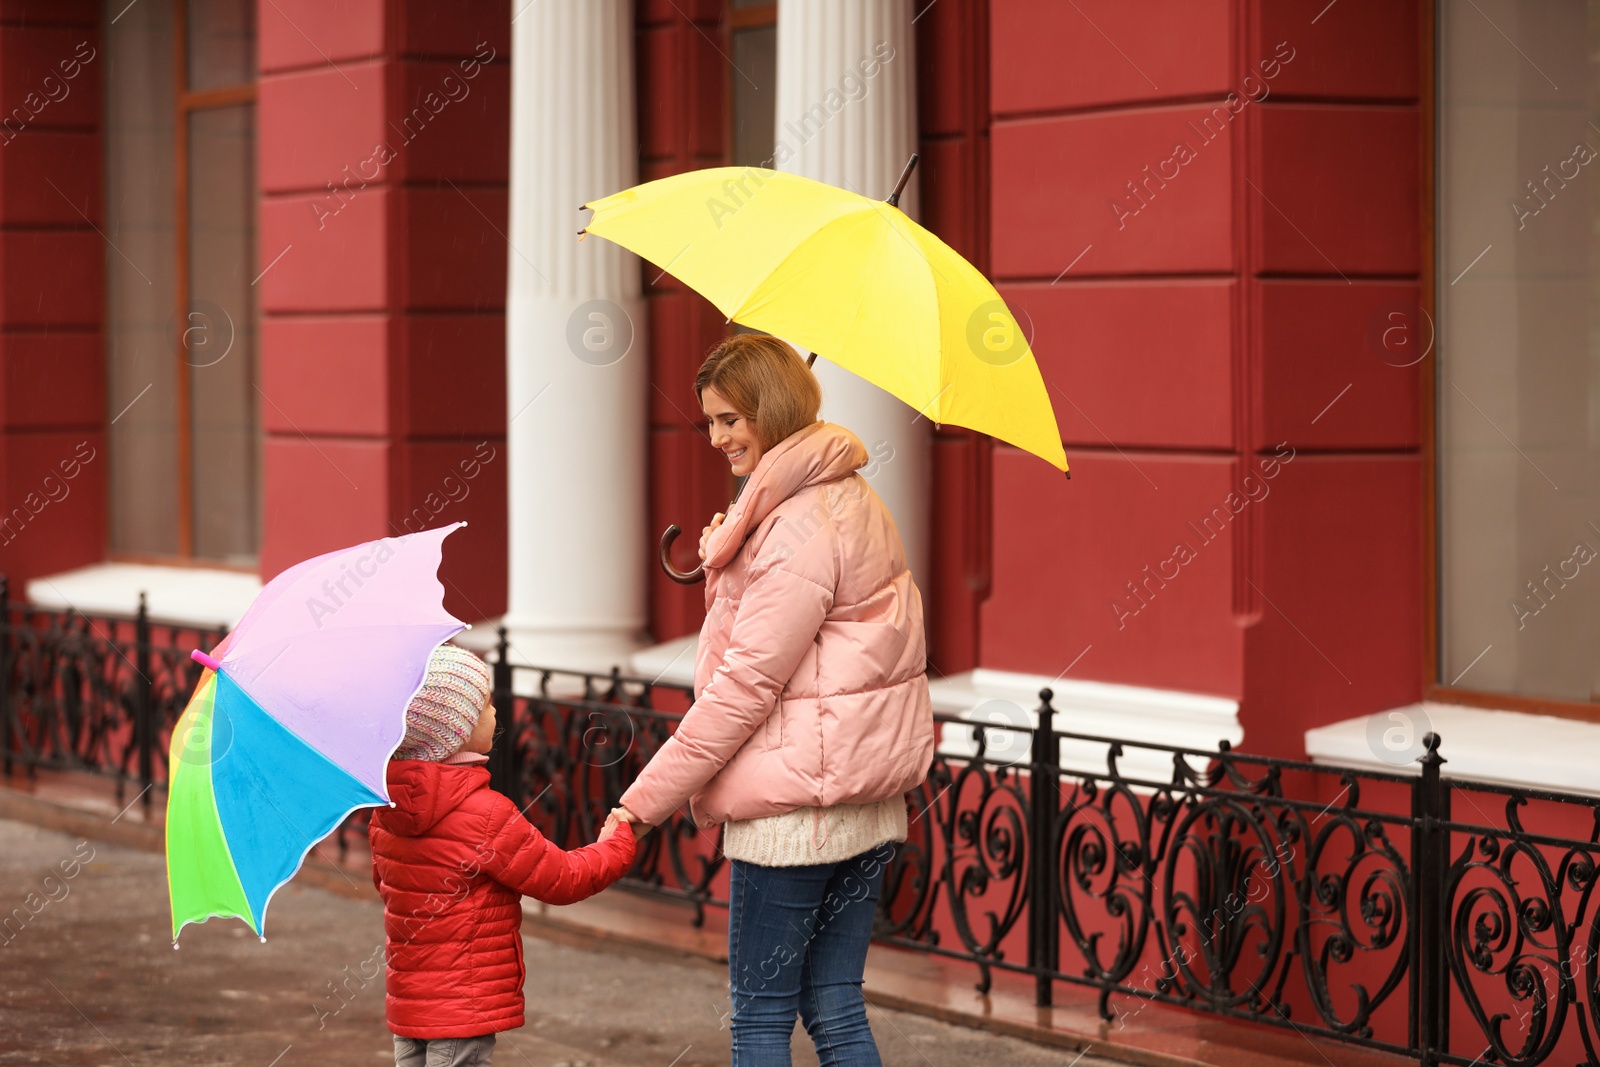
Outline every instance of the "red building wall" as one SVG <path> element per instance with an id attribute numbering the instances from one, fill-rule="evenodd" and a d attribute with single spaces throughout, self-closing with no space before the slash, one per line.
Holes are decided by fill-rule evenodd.
<path id="1" fill-rule="evenodd" d="M 676 563 L 686 569 L 693 564 L 700 530 L 717 511 L 725 511 L 736 487 L 725 460 L 709 446 L 692 386 L 695 373 L 707 352 L 729 330 L 717 309 L 669 275 L 645 262 L 642 266 L 648 316 L 649 392 L 649 543 L 652 549 L 667 525 L 676 524 L 686 531 L 677 544 Z M 636 5 L 636 61 L 641 183 L 692 169 L 726 165 L 730 157 L 728 112 L 732 71 L 719 49 L 725 52 L 722 0 L 640 0 Z M 698 632 L 705 614 L 703 585 L 679 586 L 654 565 L 650 566 L 649 627 L 657 641 Z"/>
<path id="2" fill-rule="evenodd" d="M 917 112 L 919 129 L 920 222 L 985 273 L 989 268 L 989 3 L 985 0 L 945 0 L 930 6 L 916 5 Z M 925 600 L 929 661 L 934 674 L 953 674 L 978 666 L 980 609 L 991 583 L 991 503 L 992 443 L 986 435 L 943 425 L 933 433 L 929 574 L 917 577 Z"/>
<path id="3" fill-rule="evenodd" d="M 0 5 L 0 502 L 0 571 L 16 581 L 101 560 L 106 544 L 106 374 L 103 335 L 107 247 L 97 229 L 103 221 L 101 124 L 102 70 L 99 5 L 78 0 L 46 3 L 11 1 Z"/>
<path id="4" fill-rule="evenodd" d="M 467 519 L 445 560 L 446 607 L 465 618 L 487 618 L 505 611 L 507 582 L 504 321 L 509 140 L 509 18 L 504 4 L 378 0 L 332 6 L 311 0 L 284 0 L 259 8 L 259 96 L 260 226 L 265 508 L 261 569 L 263 579 L 308 556 L 354 542 Z"/>
<path id="5" fill-rule="evenodd" d="M 1419 401 L 1416 369 L 1389 366 L 1372 341 L 1386 308 L 1417 300 L 1421 252 L 1418 7 L 1375 0 L 1162 2 L 946 0 L 921 7 L 916 22 L 923 221 L 993 276 L 1031 330 L 1075 470 L 1069 483 L 1032 458 L 954 428 L 934 438 L 933 569 L 924 579 L 935 672 L 995 667 L 1239 697 L 1251 749 L 1297 753 L 1306 726 L 1415 699 L 1421 672 Z M 502 5 L 375 0 L 333 6 L 287 0 L 260 8 L 259 154 L 265 510 L 262 576 L 332 546 L 467 518 L 445 571 L 454 611 L 479 619 L 505 609 L 504 299 L 510 24 Z M 75 94 L 0 149 L 0 479 L 14 502 L 78 446 L 104 450 L 103 246 L 92 224 L 101 212 L 98 73 L 90 64 Z M 730 70 L 719 52 L 724 4 L 640 0 L 636 9 L 641 180 L 726 161 Z M 674 521 L 694 532 L 733 492 L 726 469 L 704 443 L 687 382 L 725 326 L 706 302 L 647 271 L 651 373 L 650 536 Z M 96 560 L 105 552 L 104 465 L 83 464 L 68 501 L 41 509 L 33 535 L 0 546 L 5 570 L 23 577 Z M 0 21 L 0 102 L 19 101 L 39 56 L 97 32 L 97 6 L 5 4 Z M 695 630 L 702 594 L 652 574 L 651 625 L 657 639 Z"/>
<path id="6" fill-rule="evenodd" d="M 1021 318 L 1029 320 L 1075 474 L 1066 484 L 1042 463 L 1001 445 L 994 456 L 993 593 L 981 608 L 980 658 L 985 666 L 1054 674 L 1078 659 L 1071 676 L 1238 697 L 1249 749 L 1298 754 L 1306 727 L 1416 699 L 1420 691 L 1421 588 L 1418 372 L 1385 364 L 1370 337 L 1387 304 L 1417 300 L 1421 253 L 1418 7 L 1372 0 L 1326 4 L 1215 0 L 1134 5 L 1088 0 L 1067 11 L 1042 0 L 995 0 L 991 8 L 992 273 Z"/>

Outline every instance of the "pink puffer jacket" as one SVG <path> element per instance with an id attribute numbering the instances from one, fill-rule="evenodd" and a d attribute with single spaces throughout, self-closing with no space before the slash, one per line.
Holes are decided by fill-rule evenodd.
<path id="1" fill-rule="evenodd" d="M 694 705 L 620 801 L 646 823 L 662 823 L 688 799 L 700 826 L 786 813 L 800 808 L 877 802 L 921 785 L 932 760 L 934 729 L 927 681 L 922 602 L 889 511 L 856 470 L 868 462 L 867 450 L 853 432 L 820 421 L 779 442 L 762 457 L 724 521 L 707 542 L 707 614 L 699 640 Z"/>

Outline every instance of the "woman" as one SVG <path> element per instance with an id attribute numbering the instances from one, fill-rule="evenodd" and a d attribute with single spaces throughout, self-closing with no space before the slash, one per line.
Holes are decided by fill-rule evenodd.
<path id="1" fill-rule="evenodd" d="M 707 527 L 700 543 L 707 574 L 707 608 L 695 671 L 696 702 L 620 801 L 619 817 L 647 825 L 662 823 L 687 800 L 700 827 L 724 824 L 723 850 L 731 861 L 729 947 L 734 1065 L 787 1065 L 795 1017 L 801 1017 L 823 1065 L 879 1065 L 860 987 L 884 867 L 908 831 L 904 794 L 924 782 L 934 745 L 921 601 L 890 513 L 857 472 L 869 455 L 854 433 L 817 419 L 821 398 L 818 381 L 790 345 L 771 337 L 747 333 L 724 340 L 702 364 L 694 384 L 716 448 L 727 455 L 733 474 L 750 476 L 734 506 Z"/>

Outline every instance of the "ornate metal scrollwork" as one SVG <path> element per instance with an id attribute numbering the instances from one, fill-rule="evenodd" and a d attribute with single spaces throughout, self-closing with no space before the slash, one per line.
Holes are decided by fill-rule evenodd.
<path id="1" fill-rule="evenodd" d="M 1447 1063 L 1600 1065 L 1600 929 L 1594 899 L 1600 864 L 1600 799 L 1441 778 L 1438 737 L 1428 735 L 1421 777 L 1251 756 L 1222 745 L 1210 752 L 1054 730 L 1047 690 L 1034 728 L 936 716 L 945 737 L 924 783 L 909 796 L 908 835 L 886 870 L 875 933 L 882 942 L 972 963 L 985 993 L 1006 973 L 1033 981 L 1042 1004 L 1058 984 L 1089 990 L 1107 1021 L 1122 1026 L 1153 1002 L 1291 1028 L 1312 1039 L 1331 1039 Z M 172 728 L 200 675 L 187 650 L 214 647 L 223 635 L 134 616 L 92 618 L 9 603 L 0 578 L 0 744 L 8 768 L 88 771 L 160 796 Z M 624 789 L 670 737 L 694 696 L 683 687 L 625 677 L 508 665 L 496 666 L 496 706 L 502 710 L 496 781 L 550 839 L 567 848 L 591 842 Z M 708 907 L 722 906 L 725 864 L 716 833 L 680 812 L 642 842 L 629 882 L 633 889 L 690 903 L 701 922 Z M 1028 741 L 1027 759 L 1001 759 L 992 745 L 1003 730 Z M 341 850 L 365 828 L 360 812 L 338 831 Z M 1503 818 L 1487 818 L 1483 797 L 1503 800 Z"/>

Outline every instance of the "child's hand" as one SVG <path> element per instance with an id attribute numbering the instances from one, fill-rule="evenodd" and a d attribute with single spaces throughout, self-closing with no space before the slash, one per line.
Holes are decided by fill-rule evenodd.
<path id="1" fill-rule="evenodd" d="M 636 839 L 642 836 L 653 827 L 644 823 L 635 815 L 624 807 L 619 806 L 613 809 L 606 823 L 606 828 L 613 828 L 613 822 L 630 824 Z M 603 829 L 600 840 L 604 840 L 609 830 Z"/>
<path id="2" fill-rule="evenodd" d="M 618 814 L 618 809 L 613 809 L 604 824 L 598 836 L 598 841 L 603 842 L 614 833 L 619 825 L 625 821 Z"/>
<path id="3" fill-rule="evenodd" d="M 714 517 L 710 525 L 705 527 L 699 542 L 699 557 L 703 562 L 706 558 L 706 543 L 712 532 L 720 526 L 725 518 L 725 514 L 719 512 Z"/>

